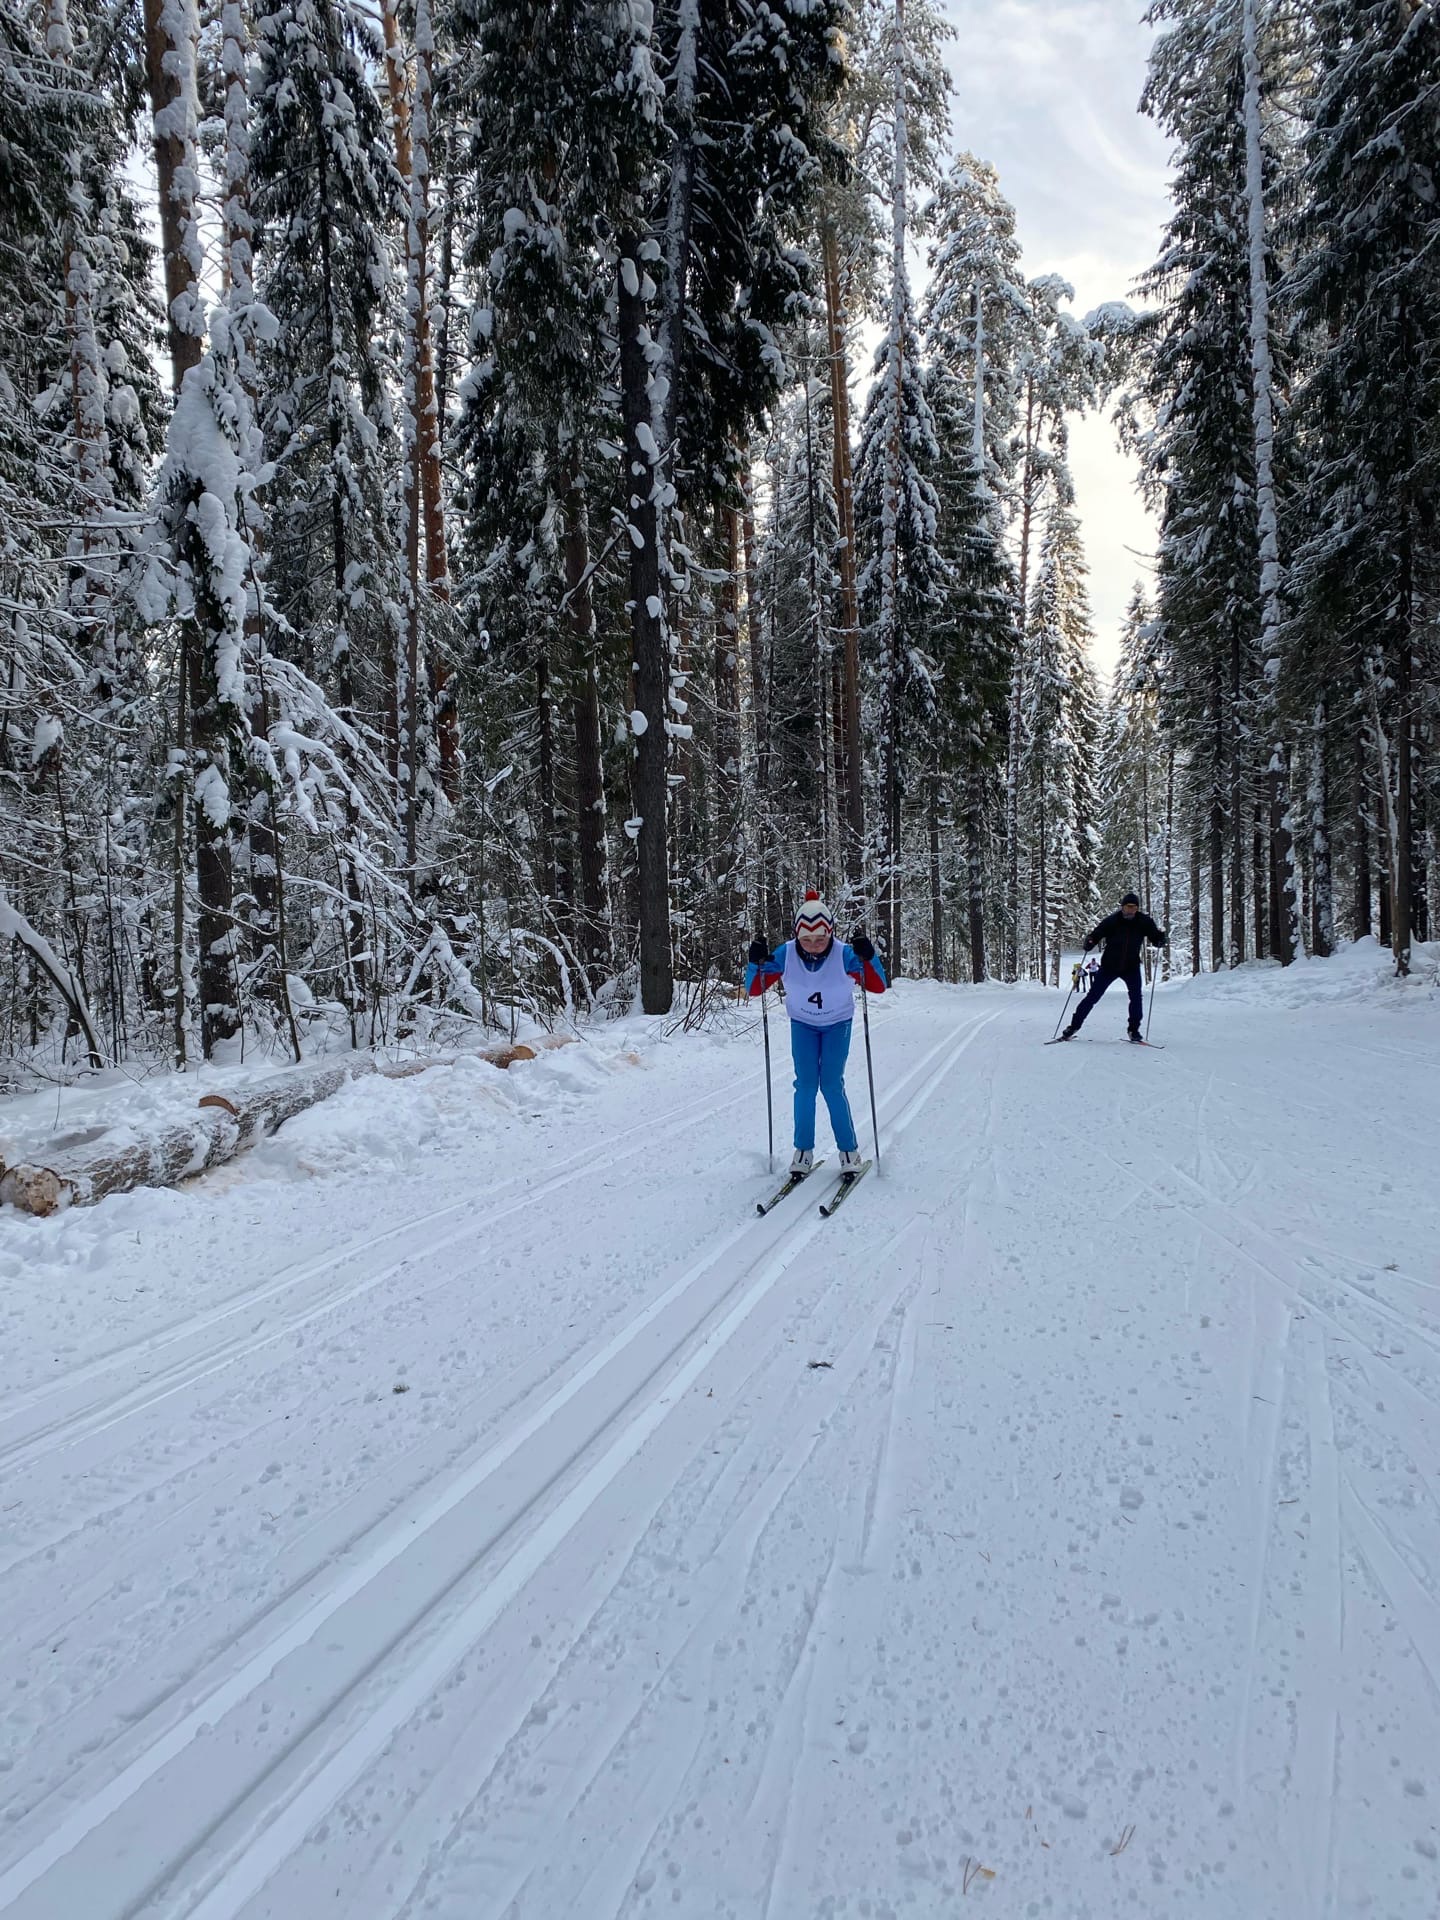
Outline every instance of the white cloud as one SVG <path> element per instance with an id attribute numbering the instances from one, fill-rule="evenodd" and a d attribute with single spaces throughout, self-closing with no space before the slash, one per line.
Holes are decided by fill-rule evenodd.
<path id="1" fill-rule="evenodd" d="M 1163 136 L 1137 109 L 1152 37 L 1127 0 L 945 0 L 945 10 L 958 31 L 948 53 L 954 84 L 954 146 L 973 151 L 997 166 L 1003 191 L 1015 206 L 1027 272 L 1058 272 L 1076 288 L 1076 308 L 1081 314 L 1107 300 L 1128 298 L 1138 276 L 1153 260 L 1168 211 L 1167 156 Z M 1090 567 L 1098 662 L 1107 672 L 1115 657 L 1119 624 L 1136 579 L 1149 576 L 1145 557 L 1154 545 L 1154 525 L 1134 489 L 1134 467 L 1117 449 L 1109 422 L 1090 419 L 1075 423 L 1070 441 L 1077 494 Z"/>

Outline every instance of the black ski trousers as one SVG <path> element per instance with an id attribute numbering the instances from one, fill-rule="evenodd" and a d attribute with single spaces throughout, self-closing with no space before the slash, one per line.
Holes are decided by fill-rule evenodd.
<path id="1" fill-rule="evenodd" d="M 1144 1010 L 1142 972 L 1139 965 L 1124 973 L 1108 972 L 1103 965 L 1091 987 L 1077 1008 L 1072 1024 L 1075 1031 L 1080 1028 L 1094 1007 L 1116 979 L 1123 979 L 1129 994 L 1129 1029 L 1137 1033 L 1142 1027 Z"/>

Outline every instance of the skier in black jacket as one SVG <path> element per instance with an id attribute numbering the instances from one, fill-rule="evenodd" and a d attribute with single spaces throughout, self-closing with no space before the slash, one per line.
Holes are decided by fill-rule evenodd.
<path id="1" fill-rule="evenodd" d="M 1168 936 L 1148 915 L 1141 912 L 1137 894 L 1130 892 L 1125 895 L 1119 910 L 1103 919 L 1083 942 L 1086 953 L 1103 944 L 1099 973 L 1060 1038 L 1069 1041 L 1079 1030 L 1091 1011 L 1116 978 L 1125 980 L 1129 997 L 1129 1039 L 1140 1043 L 1143 1008 L 1141 957 L 1146 940 L 1158 947 L 1167 944 Z"/>

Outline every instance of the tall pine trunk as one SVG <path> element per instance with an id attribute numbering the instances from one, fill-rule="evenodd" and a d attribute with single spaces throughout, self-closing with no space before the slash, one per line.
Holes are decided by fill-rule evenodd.
<path id="1" fill-rule="evenodd" d="M 762 927 L 778 924 L 778 896 L 775 891 L 774 856 L 771 841 L 770 799 L 772 752 L 769 675 L 767 665 L 764 615 L 760 594 L 752 483 L 748 469 L 744 479 L 744 508 L 742 520 L 745 578 L 745 623 L 755 784 L 755 805 L 751 845 L 754 853 L 755 897 L 752 903 L 752 924 Z"/>
<path id="2" fill-rule="evenodd" d="M 249 40 L 242 0 L 225 0 L 221 10 L 225 137 L 222 203 L 226 298 L 239 351 L 242 379 L 254 413 L 258 405 L 259 378 L 253 354 L 258 343 L 257 304 L 253 282 L 253 221 L 250 210 Z M 256 755 L 247 769 L 246 826 L 250 948 L 260 991 L 284 1009 L 297 1061 L 301 1052 L 287 984 L 287 960 L 282 933 L 283 875 L 274 783 Z M 252 680 L 249 726 L 254 737 L 268 740 L 271 719 L 264 670 L 266 627 L 262 587 L 265 523 L 262 490 L 254 484 L 246 500 L 253 574 L 247 585 L 245 642 Z M 244 460 L 248 473 L 256 477 L 265 463 L 262 437 L 257 426 Z"/>
<path id="3" fill-rule="evenodd" d="M 182 111 L 182 84 L 187 78 L 193 95 L 194 78 L 193 10 L 173 0 L 145 0 L 144 14 L 147 84 L 152 111 L 167 322 L 167 340 L 173 392 L 178 394 L 186 372 L 199 363 L 203 349 L 203 323 L 200 310 L 199 279 L 202 264 L 192 198 L 196 183 L 193 118 Z M 175 25 L 182 25 L 180 39 L 172 39 L 171 33 Z"/>
<path id="4" fill-rule="evenodd" d="M 646 293 L 647 283 L 638 235 L 623 236 L 620 245 L 618 300 L 621 388 L 628 486 L 629 572 L 634 689 L 641 730 L 635 739 L 632 775 L 633 817 L 629 826 L 636 843 L 642 1009 L 648 1014 L 668 1013 L 673 997 L 667 830 L 667 685 L 668 653 L 662 593 L 658 499 L 662 481 L 659 447 L 654 436 Z"/>
<path id="5" fill-rule="evenodd" d="M 887 686 L 884 713 L 885 840 L 881 911 L 892 975 L 901 971 L 902 895 L 900 876 L 902 825 L 899 741 L 904 646 L 900 605 L 904 349 L 906 305 L 907 145 L 904 0 L 895 0 L 893 100 L 892 243 L 889 358 L 885 376 L 891 410 L 886 442 L 885 506 L 883 516 L 881 565 L 880 646 Z"/>
<path id="6" fill-rule="evenodd" d="M 1281 572 L 1274 470 L 1274 408 L 1267 271 L 1261 115 L 1262 111 L 1257 0 L 1242 0 L 1242 25 L 1253 428 L 1260 569 L 1262 678 L 1262 738 L 1270 742 L 1266 773 L 1269 803 L 1270 950 L 1286 966 L 1295 959 L 1299 938 L 1292 835 L 1289 824 L 1289 754 L 1279 730 L 1278 686 L 1281 669 Z"/>
<path id="7" fill-rule="evenodd" d="M 1167 751 L 1165 839 L 1163 877 L 1163 923 L 1167 932 L 1171 929 L 1175 766 L 1175 753 L 1172 745 Z M 1171 970 L 1171 947 L 1168 941 L 1161 951 L 1161 978 L 1169 979 Z"/>
<path id="8" fill-rule="evenodd" d="M 1218 782 L 1212 794 L 1209 828 L 1209 863 L 1211 942 L 1211 967 L 1214 972 L 1224 970 L 1226 964 L 1224 916 L 1225 910 L 1224 859 L 1224 805 Z"/>
<path id="9" fill-rule="evenodd" d="M 235 1038 L 240 1029 L 233 906 L 232 744 L 244 728 L 233 701 L 233 679 L 220 658 L 234 639 L 231 610 L 213 597 L 214 552 L 200 532 L 196 511 L 204 484 L 188 449 L 182 449 L 177 482 L 187 491 L 176 521 L 177 558 L 183 558 L 191 573 L 194 605 L 181 619 L 181 676 L 188 699 L 197 893 L 198 987 L 203 1051 L 207 1059 Z M 186 384 L 199 376 L 205 340 L 200 281 L 203 260 L 195 195 L 198 184 L 196 65 L 198 25 L 192 0 L 147 0 L 145 12 L 148 79 L 154 125 L 173 384 L 179 402 L 182 389 L 194 392 L 197 410 L 210 404 Z"/>
<path id="10" fill-rule="evenodd" d="M 566 603 L 572 640 L 573 728 L 576 777 L 575 798 L 579 871 L 577 947 L 594 986 L 609 959 L 604 785 L 595 618 L 590 565 L 588 513 L 578 464 L 571 464 L 563 490 Z"/>
<path id="11" fill-rule="evenodd" d="M 1014 648 L 1008 704 L 1004 896 L 1005 940 L 1004 979 L 1012 982 L 1018 978 L 1020 963 L 1020 793 L 1023 738 L 1024 655 L 1030 550 L 1034 507 L 1037 499 L 1036 420 L 1035 382 L 1033 372 L 1027 375 L 1024 456 L 1021 483 L 1021 514 L 1019 554 L 1018 613 L 1014 635 Z"/>
<path id="12" fill-rule="evenodd" d="M 1312 868 L 1310 894 L 1312 951 L 1321 958 L 1330 955 L 1335 948 L 1335 916 L 1331 845 L 1330 790 L 1328 755 L 1328 700 L 1322 698 L 1316 705 L 1313 717 L 1311 745 L 1311 772 L 1309 786 L 1309 822 Z"/>
<path id="13" fill-rule="evenodd" d="M 428 268 L 429 242 L 429 155 L 433 33 L 429 0 L 417 0 L 415 89 L 410 116 L 408 147 L 408 204 L 405 251 L 406 277 L 402 362 L 403 470 L 405 533 L 405 627 L 397 696 L 399 739 L 400 810 L 408 885 L 413 895 L 418 886 L 418 851 L 422 764 L 426 758 L 424 614 L 432 565 L 444 566 L 442 521 L 438 552 L 432 544 L 432 559 L 422 567 L 422 538 L 427 528 L 427 470 L 435 437 L 433 361 L 430 352 Z M 397 156 L 401 155 L 404 85 L 393 78 L 399 63 L 391 44 L 387 49 L 387 67 L 392 77 Z M 382 11 L 388 39 L 395 31 L 395 0 L 388 0 Z"/>
<path id="14" fill-rule="evenodd" d="M 1243 759 L 1244 731 L 1241 723 L 1242 641 L 1238 625 L 1232 625 L 1229 725 L 1229 777 L 1228 812 L 1230 832 L 1230 907 L 1229 966 L 1238 968 L 1246 960 L 1244 853 L 1247 813 L 1245 772 Z"/>
<path id="15" fill-rule="evenodd" d="M 336 629 L 333 647 L 339 717 L 349 730 L 357 724 L 354 659 L 347 622 L 349 557 L 344 492 L 339 479 L 343 424 L 336 396 L 338 380 L 327 382 L 327 428 L 331 462 L 329 486 L 333 590 L 336 613 Z M 369 967 L 364 886 L 356 855 L 362 822 L 352 782 L 347 780 L 343 812 L 343 830 L 337 855 L 346 906 L 344 918 L 345 969 L 343 986 L 353 1046 L 360 1044 L 359 1017 L 369 995 Z M 327 340 L 334 342 L 339 336 L 331 224 L 327 216 L 328 143 L 322 138 L 317 143 L 320 158 L 319 195 L 322 210 L 317 229 L 321 273 L 322 311 Z M 392 775 L 398 763 L 397 691 L 392 659 L 386 678 L 386 733 Z M 342 741 L 339 751 L 342 763 L 349 767 L 355 758 L 352 749 Z"/>
<path id="16" fill-rule="evenodd" d="M 1368 755 L 1364 729 L 1357 727 L 1353 747 L 1352 823 L 1352 866 L 1353 884 L 1352 907 L 1352 938 L 1356 940 L 1370 936 L 1373 930 L 1371 861 L 1370 856 L 1370 824 L 1368 811 L 1366 771 Z"/>
<path id="17" fill-rule="evenodd" d="M 980 768 L 972 764 L 966 783 L 966 844 L 969 940 L 972 983 L 981 984 L 987 977 L 984 910 L 984 778 Z"/>
<path id="18" fill-rule="evenodd" d="M 944 937 L 944 922 L 940 842 L 940 810 L 942 779 L 937 752 L 933 758 L 927 786 L 927 819 L 931 936 L 931 969 L 933 977 L 938 980 L 945 978 Z"/>
<path id="19" fill-rule="evenodd" d="M 848 887 L 857 894 L 862 886 L 864 838 L 863 764 L 860 731 L 859 615 L 846 335 L 847 327 L 840 268 L 838 238 L 833 219 L 827 216 L 821 229 L 826 309 L 827 346 L 832 412 L 832 466 L 838 525 L 837 565 L 841 627 L 842 699 L 838 725 L 843 738 L 844 866 Z"/>
<path id="20" fill-rule="evenodd" d="M 714 655 L 716 836 L 717 866 L 716 902 L 721 914 L 725 938 L 720 962 L 730 978 L 741 943 L 745 899 L 744 884 L 745 864 L 740 775 L 739 608 L 741 559 L 741 524 L 738 509 L 725 509 L 726 570 L 720 593 Z"/>
<path id="21" fill-rule="evenodd" d="M 1410 972 L 1413 923 L 1413 744 L 1411 611 L 1409 539 L 1402 549 L 1401 580 L 1401 638 L 1396 665 L 1396 748 L 1395 846 L 1392 919 L 1392 948 L 1397 976 L 1405 977 Z"/>
<path id="22" fill-rule="evenodd" d="M 448 296 L 448 280 L 432 300 L 430 276 L 431 195 L 435 40 L 429 0 L 419 0 L 416 19 L 416 108 L 411 160 L 421 208 L 419 293 L 421 305 L 416 317 L 415 427 L 425 545 L 426 587 L 433 604 L 448 608 L 452 598 L 444 508 L 442 460 L 443 423 L 436 370 L 436 334 L 440 300 Z M 458 712 L 445 640 L 443 636 L 431 645 L 426 669 L 434 705 L 438 769 L 443 790 L 452 802 L 458 797 L 460 768 Z"/>
<path id="23" fill-rule="evenodd" d="M 543 638 L 536 651 L 535 676 L 539 814 L 537 825 L 538 857 L 535 874 L 542 910 L 542 917 L 548 919 L 554 911 L 560 895 L 556 857 L 556 803 L 553 702 L 551 692 L 550 662 Z"/>

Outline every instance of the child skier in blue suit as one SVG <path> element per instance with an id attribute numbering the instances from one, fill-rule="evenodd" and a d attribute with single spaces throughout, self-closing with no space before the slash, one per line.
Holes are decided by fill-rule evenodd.
<path id="1" fill-rule="evenodd" d="M 783 981 L 795 1069 L 793 1174 L 808 1174 L 814 1163 L 817 1092 L 824 1095 L 840 1156 L 841 1173 L 858 1172 L 863 1163 L 843 1079 L 854 1015 L 853 980 L 875 995 L 885 991 L 888 983 L 871 942 L 861 934 L 852 945 L 836 943 L 831 910 L 813 890 L 807 893 L 796 918 L 794 941 L 781 944 L 773 954 L 759 938 L 750 944 L 746 986 L 752 997 Z"/>

